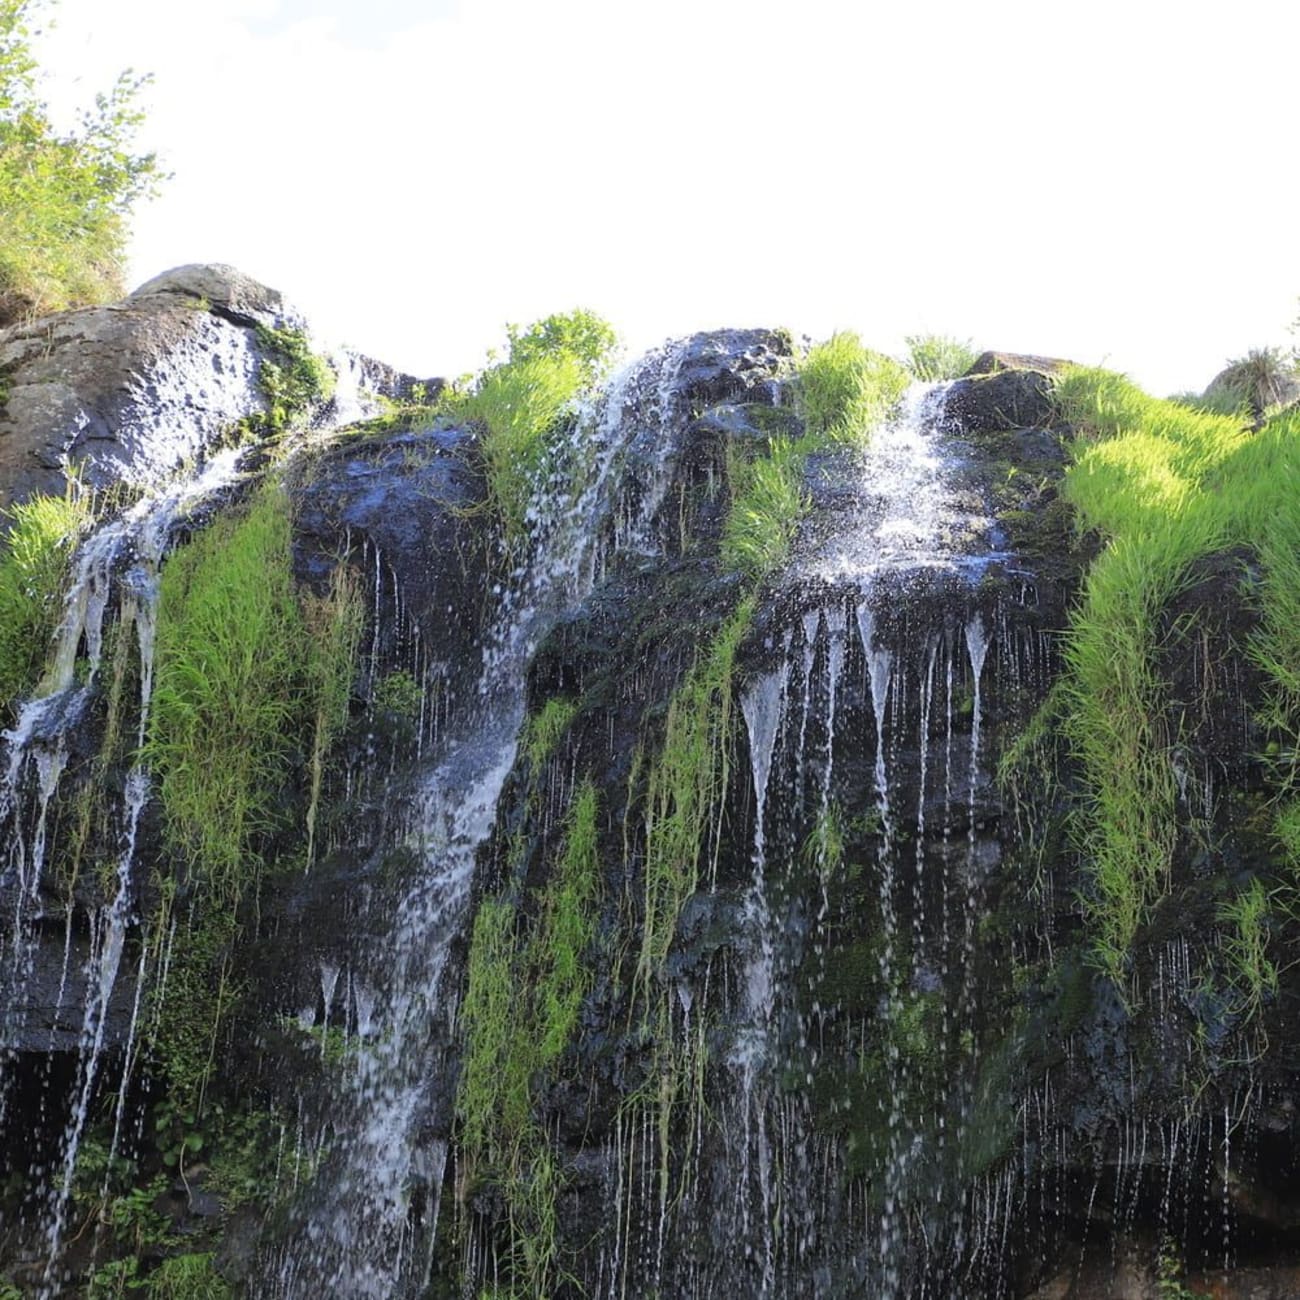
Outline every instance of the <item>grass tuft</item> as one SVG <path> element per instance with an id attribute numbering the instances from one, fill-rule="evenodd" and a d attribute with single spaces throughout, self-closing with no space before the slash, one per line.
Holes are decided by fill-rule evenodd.
<path id="1" fill-rule="evenodd" d="M 1250 547 L 1262 561 L 1261 626 L 1250 651 L 1271 682 L 1265 722 L 1274 733 L 1288 738 L 1287 753 L 1295 755 L 1300 726 L 1300 472 L 1294 453 L 1300 420 L 1295 414 L 1276 419 L 1252 438 L 1237 418 L 1150 397 L 1119 375 L 1076 367 L 1063 376 L 1054 392 L 1059 412 L 1075 429 L 1074 463 L 1066 474 L 1065 491 L 1084 528 L 1095 530 L 1107 544 L 1090 570 L 1067 637 L 1064 731 L 1082 770 L 1087 797 L 1075 826 L 1091 879 L 1084 901 L 1097 964 L 1117 982 L 1122 982 L 1136 936 L 1167 887 L 1176 836 L 1176 785 L 1169 733 L 1167 687 L 1157 673 L 1162 615 L 1188 580 L 1194 561 L 1230 547 Z M 1289 843 L 1287 801 L 1295 790 L 1294 762 L 1279 777 L 1278 838 Z M 1226 950 L 1241 955 L 1246 949 L 1229 940 Z"/>
<path id="2" fill-rule="evenodd" d="M 58 622 L 70 555 L 77 537 L 90 521 L 89 504 L 76 488 L 71 488 L 65 497 L 38 496 L 7 511 L 10 532 L 0 539 L 0 720 L 10 716 L 19 697 L 36 688 Z"/>
<path id="3" fill-rule="evenodd" d="M 810 350 L 799 367 L 799 393 L 808 435 L 862 447 L 869 439 L 872 429 L 898 405 L 911 380 L 906 368 L 893 359 L 863 346 L 857 334 L 841 331 Z"/>
<path id="4" fill-rule="evenodd" d="M 978 355 L 970 340 L 961 340 L 945 335 L 923 334 L 906 336 L 904 340 L 908 350 L 907 368 L 916 380 L 929 383 L 955 379 L 966 373 L 974 363 Z"/>

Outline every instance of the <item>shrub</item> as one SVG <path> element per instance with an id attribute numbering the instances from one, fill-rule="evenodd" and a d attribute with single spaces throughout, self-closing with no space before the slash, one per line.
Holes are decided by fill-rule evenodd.
<path id="1" fill-rule="evenodd" d="M 158 171 L 154 155 L 131 153 L 129 144 L 142 117 L 133 104 L 144 81 L 124 74 L 109 93 L 99 95 L 76 131 L 64 135 L 55 130 L 36 92 L 37 66 L 30 49 L 30 21 L 42 6 L 42 0 L 0 0 L 0 326 L 22 317 L 105 300 L 121 293 L 120 266 L 127 236 L 127 219 L 134 203 L 152 190 Z"/>

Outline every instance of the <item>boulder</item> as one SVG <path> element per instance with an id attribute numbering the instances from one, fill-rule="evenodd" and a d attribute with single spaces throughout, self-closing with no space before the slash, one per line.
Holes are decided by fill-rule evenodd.
<path id="1" fill-rule="evenodd" d="M 948 391 L 945 408 L 945 420 L 958 428 L 964 436 L 977 438 L 983 435 L 1009 430 L 1031 428 L 1049 424 L 1052 418 L 1052 376 L 1041 369 L 1026 368 L 983 372 L 958 379 Z"/>
<path id="2" fill-rule="evenodd" d="M 997 351 L 984 351 L 966 372 L 967 376 L 995 373 L 1006 370 L 1035 370 L 1048 374 L 1057 374 L 1073 363 L 1068 360 L 1037 355 Z"/>
<path id="3" fill-rule="evenodd" d="M 149 281 L 120 303 L 67 311 L 0 331 L 0 510 L 39 492 L 61 494 L 73 468 L 90 487 L 103 488 L 115 482 L 152 483 L 219 444 L 238 421 L 268 409 L 258 381 L 266 349 L 257 328 L 307 330 L 305 319 L 274 290 L 225 265 L 196 265 L 176 268 Z M 345 355 L 332 359 L 340 380 L 335 401 L 318 413 L 323 422 L 341 422 L 377 412 L 376 394 L 403 395 L 415 382 L 369 359 Z"/>

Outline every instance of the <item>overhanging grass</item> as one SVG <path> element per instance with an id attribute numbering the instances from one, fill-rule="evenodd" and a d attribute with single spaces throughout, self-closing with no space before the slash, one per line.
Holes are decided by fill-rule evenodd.
<path id="1" fill-rule="evenodd" d="M 11 529 L 0 541 L 0 722 L 11 716 L 18 697 L 36 688 L 58 621 L 71 551 L 78 535 L 89 521 L 89 506 L 79 494 L 72 490 L 64 497 L 37 496 L 6 511 Z"/>
<path id="2" fill-rule="evenodd" d="M 1065 730 L 1083 774 L 1087 797 L 1076 828 L 1091 878 L 1084 900 L 1097 962 L 1117 982 L 1122 980 L 1136 935 L 1167 886 L 1177 828 L 1166 685 L 1158 676 L 1159 628 L 1168 603 L 1186 583 L 1195 560 L 1233 546 L 1251 546 L 1263 561 L 1262 628 L 1252 651 L 1273 682 L 1270 707 L 1274 726 L 1300 726 L 1300 566 L 1293 557 L 1300 538 L 1300 475 L 1293 450 L 1300 420 L 1276 420 L 1255 438 L 1244 433 L 1238 419 L 1151 398 L 1119 375 L 1076 368 L 1063 377 L 1056 390 L 1057 409 L 1076 429 L 1075 457 L 1064 486 L 1083 527 L 1096 529 L 1108 543 L 1090 571 L 1068 635 Z"/>

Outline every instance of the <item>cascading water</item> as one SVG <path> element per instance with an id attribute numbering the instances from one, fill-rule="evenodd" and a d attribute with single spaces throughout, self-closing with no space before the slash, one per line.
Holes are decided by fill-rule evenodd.
<path id="1" fill-rule="evenodd" d="M 340 1082 L 332 1110 L 330 1152 L 301 1215 L 301 1229 L 289 1235 L 263 1266 L 262 1293 L 289 1298 L 328 1293 L 376 1300 L 416 1293 L 429 1279 L 446 1155 L 445 1141 L 425 1136 L 435 1112 L 445 1116 L 452 1101 L 440 1066 L 455 1022 L 454 981 L 447 977 L 450 957 L 466 926 L 476 853 L 492 829 L 501 792 L 514 763 L 524 704 L 525 671 L 541 637 L 562 612 L 577 605 L 620 552 L 653 553 L 657 546 L 652 524 L 663 497 L 682 424 L 674 405 L 674 383 L 684 344 L 660 349 L 622 372 L 577 420 L 569 439 L 552 450 L 545 479 L 529 508 L 530 545 L 496 593 L 495 609 L 482 645 L 482 671 L 471 692 L 446 702 L 437 740 L 423 756 L 424 774 L 411 818 L 410 844 L 420 864 L 388 923 L 371 962 L 357 954 L 346 987 L 365 991 L 365 1028 L 356 1001 L 342 1013 L 354 1041 L 354 1060 Z"/>
<path id="2" fill-rule="evenodd" d="M 79 547 L 41 692 L 23 706 L 13 729 L 4 733 L 4 778 L 0 785 L 0 831 L 8 850 L 0 869 L 0 887 L 10 898 L 10 917 L 0 939 L 0 1120 L 4 1122 L 15 1054 L 38 1047 L 73 1049 L 77 1063 L 70 1113 L 47 1178 L 36 1189 L 32 1217 L 43 1223 L 46 1242 L 45 1287 L 54 1283 L 78 1153 L 110 1036 L 124 1059 L 114 1123 L 114 1146 L 120 1133 L 136 1040 L 145 973 L 143 952 L 132 991 L 118 984 L 127 937 L 136 924 L 134 867 L 140 818 L 150 794 L 148 770 L 138 762 L 126 776 L 119 831 L 120 846 L 108 898 L 91 908 L 82 958 L 74 954 L 76 901 L 54 898 L 43 874 L 50 851 L 47 817 L 68 764 L 68 741 L 95 698 L 103 665 L 106 614 L 115 600 L 119 634 L 135 633 L 139 681 L 136 746 L 143 744 L 151 695 L 158 570 L 175 525 L 184 512 L 230 482 L 237 472 L 238 453 L 230 451 L 214 456 L 199 475 L 149 495 L 87 537 Z M 50 922 L 63 910 L 61 957 L 53 974 Z M 31 1023 L 32 1007 L 42 1008 L 45 1023 Z M 42 997 L 34 982 L 51 987 L 52 997 Z"/>
<path id="3" fill-rule="evenodd" d="M 782 586 L 815 602 L 783 635 L 776 663 L 752 681 L 742 698 L 754 791 L 753 876 L 744 904 L 748 945 L 731 1067 L 735 1082 L 722 1105 L 727 1196 L 713 1211 L 715 1233 L 725 1243 L 697 1293 L 812 1294 L 816 1279 L 849 1270 L 887 1298 L 905 1293 L 917 1175 L 958 1135 L 927 1131 L 917 1113 L 929 1104 L 905 1033 L 936 999 L 960 999 L 969 976 L 970 938 L 979 907 L 981 871 L 975 837 L 983 679 L 990 638 L 975 581 L 995 558 L 987 518 L 965 507 L 950 484 L 961 468 L 942 431 L 944 388 L 913 389 L 898 418 L 876 432 L 862 465 L 852 515 L 795 562 Z M 883 997 L 861 1039 L 862 1050 L 879 1054 L 880 1193 L 873 1211 L 876 1226 L 854 1246 L 818 1240 L 815 1225 L 843 1220 L 840 1158 L 816 1142 L 809 1091 L 830 1007 L 820 1005 L 829 846 L 846 818 L 870 824 L 879 915 L 875 975 Z M 969 692 L 968 747 L 953 745 L 958 692 Z M 812 857 L 823 898 L 817 905 L 795 883 Z M 836 759 L 839 747 L 873 756 L 866 771 Z M 955 1066 L 960 1054 L 955 1034 L 937 1048 Z M 952 852 L 954 830 L 965 824 L 966 854 Z M 942 938 L 925 924 L 926 908 L 942 916 Z M 942 750 L 932 754 L 932 733 L 943 718 Z"/>

